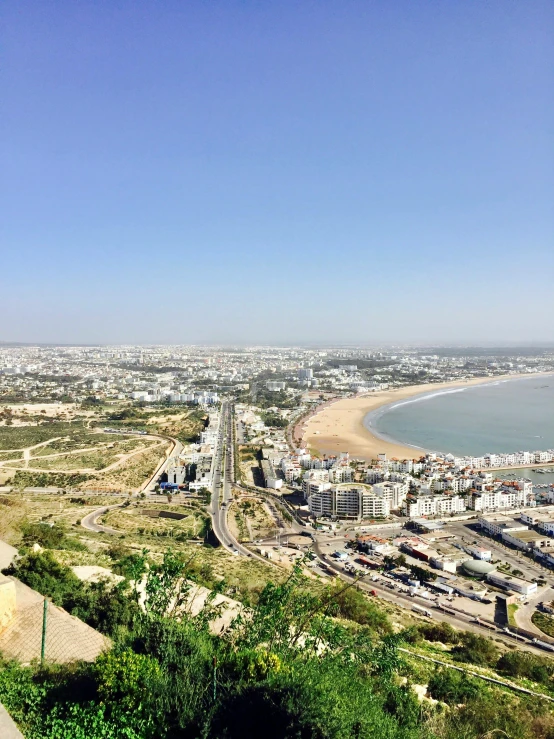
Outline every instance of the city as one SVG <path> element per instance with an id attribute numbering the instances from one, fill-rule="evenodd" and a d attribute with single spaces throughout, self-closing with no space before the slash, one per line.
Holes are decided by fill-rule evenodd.
<path id="1" fill-rule="evenodd" d="M 0 345 L 0 739 L 554 739 L 554 203 L 552 60 L 554 4 L 545 0 L 439 3 L 435 0 L 277 2 L 147 0 L 26 2 L 2 5 L 2 245 Z"/>

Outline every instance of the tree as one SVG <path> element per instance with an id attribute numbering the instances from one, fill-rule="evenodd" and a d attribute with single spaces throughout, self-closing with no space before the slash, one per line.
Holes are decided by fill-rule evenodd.
<path id="1" fill-rule="evenodd" d="M 437 575 L 430 571 L 416 565 L 410 565 L 410 570 L 413 577 L 421 582 L 426 582 L 436 580 Z"/>
<path id="2" fill-rule="evenodd" d="M 456 646 L 452 649 L 452 654 L 457 661 L 461 661 L 483 666 L 496 664 L 499 656 L 498 650 L 493 641 L 479 635 L 467 631 L 460 634 L 460 644 Z"/>

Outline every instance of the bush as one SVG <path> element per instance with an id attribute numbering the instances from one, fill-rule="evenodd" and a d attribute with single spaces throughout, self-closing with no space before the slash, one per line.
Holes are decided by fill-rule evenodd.
<path id="1" fill-rule="evenodd" d="M 455 629 L 448 623 L 444 622 L 438 623 L 428 623 L 422 624 L 417 627 L 422 638 L 432 642 L 440 642 L 446 644 L 458 644 L 460 640 L 460 632 Z"/>
<path id="2" fill-rule="evenodd" d="M 138 609 L 135 603 L 129 596 L 127 583 L 123 582 L 116 586 L 104 582 L 84 583 L 76 576 L 70 568 L 60 564 L 49 550 L 38 553 L 29 553 L 3 572 L 13 575 L 29 586 L 52 600 L 54 604 L 62 607 L 94 628 L 112 636 L 124 629 L 130 628 Z"/>
<path id="3" fill-rule="evenodd" d="M 513 677 L 524 677 L 545 685 L 551 685 L 551 678 L 554 673 L 554 663 L 548 659 L 537 656 L 533 654 L 519 651 L 508 652 L 501 656 L 496 665 L 497 669 Z"/>
<path id="4" fill-rule="evenodd" d="M 336 608 L 336 615 L 349 619 L 359 624 L 369 627 L 377 632 L 382 634 L 391 633 L 392 629 L 390 622 L 385 613 L 376 606 L 374 602 L 370 601 L 368 596 L 364 595 L 361 591 L 354 587 L 345 588 L 343 584 L 336 584 L 329 592 L 329 597 L 332 598 Z"/>
<path id="5" fill-rule="evenodd" d="M 491 666 L 496 665 L 499 655 L 497 647 L 491 640 L 471 632 L 462 632 L 460 635 L 460 643 L 452 649 L 452 654 L 456 660 L 482 666 Z"/>
<path id="6" fill-rule="evenodd" d="M 464 673 L 452 669 L 444 668 L 435 670 L 428 682 L 428 692 L 434 698 L 450 704 L 466 703 L 468 699 L 476 697 L 479 694 L 482 684 L 469 677 Z"/>
<path id="7" fill-rule="evenodd" d="M 65 529 L 58 525 L 50 525 L 46 523 L 27 523 L 22 525 L 23 543 L 26 546 L 30 546 L 36 543 L 43 548 L 48 549 L 61 549 L 77 551 L 86 551 L 87 547 L 79 541 L 67 536 Z"/>

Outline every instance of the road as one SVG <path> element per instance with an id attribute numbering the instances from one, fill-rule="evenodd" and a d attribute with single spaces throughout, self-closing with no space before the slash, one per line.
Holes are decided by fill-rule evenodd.
<path id="1" fill-rule="evenodd" d="M 528 640 L 514 634 L 507 634 L 501 631 L 481 626 L 473 621 L 471 616 L 466 616 L 460 613 L 455 615 L 444 612 L 434 603 L 421 598 L 408 596 L 397 592 L 391 592 L 382 581 L 366 581 L 375 573 L 371 572 L 359 579 L 355 576 L 346 573 L 338 563 L 322 551 L 318 541 L 314 539 L 314 551 L 320 562 L 325 566 L 333 571 L 334 575 L 349 583 L 356 581 L 359 587 L 367 592 L 375 590 L 380 598 L 396 604 L 397 606 L 410 610 L 413 605 L 422 606 L 433 612 L 435 616 L 457 628 L 473 632 L 491 638 L 498 639 L 509 645 L 544 656 L 545 651 L 535 646 Z M 542 635 L 543 641 L 550 641 L 546 636 Z"/>
<path id="2" fill-rule="evenodd" d="M 177 439 L 156 435 L 165 440 L 170 440 L 173 444 L 173 448 L 171 452 L 157 467 L 149 479 L 143 485 L 138 493 L 134 493 L 131 497 L 135 497 L 142 492 L 146 493 L 150 492 L 153 488 L 160 476 L 165 470 L 172 458 L 179 455 L 183 448 L 183 445 Z M 97 519 L 108 511 L 118 507 L 122 507 L 124 503 L 103 507 L 95 510 L 85 516 L 81 521 L 81 526 L 86 529 L 98 533 L 104 533 L 114 535 L 119 535 L 123 532 L 96 523 Z"/>
<path id="3" fill-rule="evenodd" d="M 114 535 L 119 534 L 122 532 L 96 523 L 97 519 L 108 511 L 119 507 L 123 504 L 116 504 L 109 506 L 105 506 L 90 513 L 81 519 L 81 526 L 86 529 L 98 533 L 105 533 Z"/>
<path id="4" fill-rule="evenodd" d="M 160 437 L 173 442 L 173 448 L 163 461 L 160 463 L 150 478 L 141 488 L 141 492 L 147 493 L 153 490 L 155 485 L 160 477 L 165 471 L 171 459 L 179 456 L 183 449 L 183 443 L 172 437 Z"/>
<path id="5" fill-rule="evenodd" d="M 229 552 L 247 557 L 260 559 L 266 561 L 239 543 L 229 530 L 227 522 L 228 507 L 232 499 L 232 487 L 234 474 L 233 417 L 232 405 L 228 402 L 224 401 L 221 408 L 220 424 L 214 456 L 214 464 L 212 486 L 212 497 L 209 512 L 212 518 L 213 532 L 223 547 Z"/>

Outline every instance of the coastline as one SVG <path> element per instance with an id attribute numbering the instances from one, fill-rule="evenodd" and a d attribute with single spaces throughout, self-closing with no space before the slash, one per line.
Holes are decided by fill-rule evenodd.
<path id="1" fill-rule="evenodd" d="M 348 452 L 352 458 L 368 461 L 376 459 L 378 454 L 385 453 L 388 458 L 417 459 L 428 450 L 382 438 L 371 432 L 364 426 L 363 421 L 367 414 L 399 401 L 420 395 L 458 388 L 489 384 L 494 382 L 515 380 L 553 374 L 549 372 L 532 374 L 527 373 L 480 378 L 470 380 L 441 383 L 431 383 L 381 391 L 342 399 L 319 406 L 314 413 L 301 424 L 303 445 L 316 451 L 319 456 Z"/>

